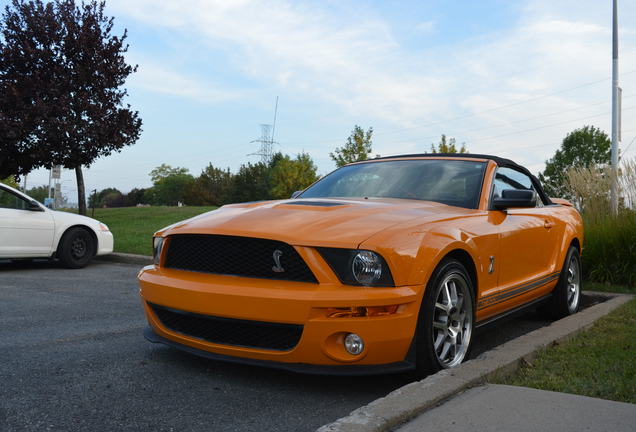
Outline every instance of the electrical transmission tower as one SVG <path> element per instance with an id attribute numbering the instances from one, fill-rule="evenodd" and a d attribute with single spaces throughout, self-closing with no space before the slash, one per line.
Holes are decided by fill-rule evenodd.
<path id="1" fill-rule="evenodd" d="M 276 143 L 273 139 L 272 129 L 272 125 L 268 124 L 261 124 L 261 138 L 251 141 L 251 143 L 260 143 L 260 146 L 257 152 L 251 153 L 247 156 L 253 155 L 261 157 L 261 162 L 267 165 L 271 160 L 273 156 L 273 145 Z"/>
<path id="2" fill-rule="evenodd" d="M 278 97 L 277 95 L 275 105 L 273 125 L 267 124 L 261 124 L 261 138 L 251 141 L 251 143 L 257 142 L 261 144 L 257 152 L 248 154 L 248 156 L 252 155 L 261 156 L 261 162 L 268 166 L 273 156 L 273 148 L 274 144 L 279 144 L 274 139 L 274 133 L 276 124 L 278 101 Z"/>

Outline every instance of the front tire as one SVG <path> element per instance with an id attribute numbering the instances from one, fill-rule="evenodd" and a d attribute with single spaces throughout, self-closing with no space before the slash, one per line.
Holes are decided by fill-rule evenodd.
<path id="1" fill-rule="evenodd" d="M 442 369 L 457 367 L 468 356 L 471 346 L 475 314 L 472 282 L 465 267 L 458 260 L 447 258 L 439 265 L 428 283 L 419 315 L 416 333 L 416 361 L 418 374 L 422 376 L 437 372 Z"/>
<path id="2" fill-rule="evenodd" d="M 582 278 L 580 253 L 576 247 L 570 246 L 558 281 L 551 298 L 543 310 L 552 318 L 557 319 L 576 313 L 579 309 L 582 282 Z"/>
<path id="3" fill-rule="evenodd" d="M 57 255 L 63 265 L 68 268 L 76 269 L 85 267 L 92 258 L 95 250 L 95 243 L 91 234 L 85 228 L 76 227 L 68 230 L 63 236 L 59 243 Z"/>

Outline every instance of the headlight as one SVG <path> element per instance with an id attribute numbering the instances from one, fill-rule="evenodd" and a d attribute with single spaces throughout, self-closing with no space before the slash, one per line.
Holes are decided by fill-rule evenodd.
<path id="1" fill-rule="evenodd" d="M 354 257 L 352 261 L 352 273 L 356 281 L 363 285 L 372 285 L 380 280 L 382 275 L 382 263 L 380 257 L 376 253 L 369 251 L 359 251 Z"/>
<path id="2" fill-rule="evenodd" d="M 164 239 L 163 237 L 153 237 L 153 261 L 154 265 L 159 266 L 160 262 Z"/>
<path id="3" fill-rule="evenodd" d="M 108 226 L 102 223 L 99 223 L 99 227 L 101 231 L 106 232 L 110 231 L 109 230 Z"/>
<path id="4" fill-rule="evenodd" d="M 384 259 L 380 255 L 375 252 L 367 250 L 358 250 L 331 248 L 318 248 L 318 250 L 336 274 L 342 283 L 350 285 L 379 286 L 394 286 L 394 284 L 390 270 Z"/>

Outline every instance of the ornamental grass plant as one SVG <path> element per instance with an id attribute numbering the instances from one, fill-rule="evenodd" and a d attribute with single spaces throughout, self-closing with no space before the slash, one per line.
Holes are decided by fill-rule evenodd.
<path id="1" fill-rule="evenodd" d="M 636 159 L 622 161 L 617 174 L 618 191 L 620 198 L 618 215 L 612 214 L 610 203 L 610 188 L 614 175 L 610 167 L 598 166 L 586 168 L 571 168 L 567 174 L 567 186 L 574 204 L 582 214 L 585 226 L 583 258 L 583 269 L 585 279 L 602 283 L 624 285 L 636 289 Z"/>

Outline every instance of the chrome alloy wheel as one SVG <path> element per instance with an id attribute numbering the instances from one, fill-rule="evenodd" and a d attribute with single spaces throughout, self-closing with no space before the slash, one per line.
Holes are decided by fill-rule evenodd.
<path id="1" fill-rule="evenodd" d="M 470 343 L 472 330 L 473 312 L 470 301 L 466 301 L 470 296 L 468 284 L 461 274 L 453 272 L 447 275 L 438 288 L 434 308 L 432 328 L 435 354 L 441 367 L 450 368 L 457 366 L 465 359 Z"/>
<path id="2" fill-rule="evenodd" d="M 570 259 L 567 272 L 567 285 L 566 289 L 567 293 L 567 306 L 570 313 L 574 313 L 577 309 L 580 296 L 580 266 L 578 261 L 574 255 Z"/>

